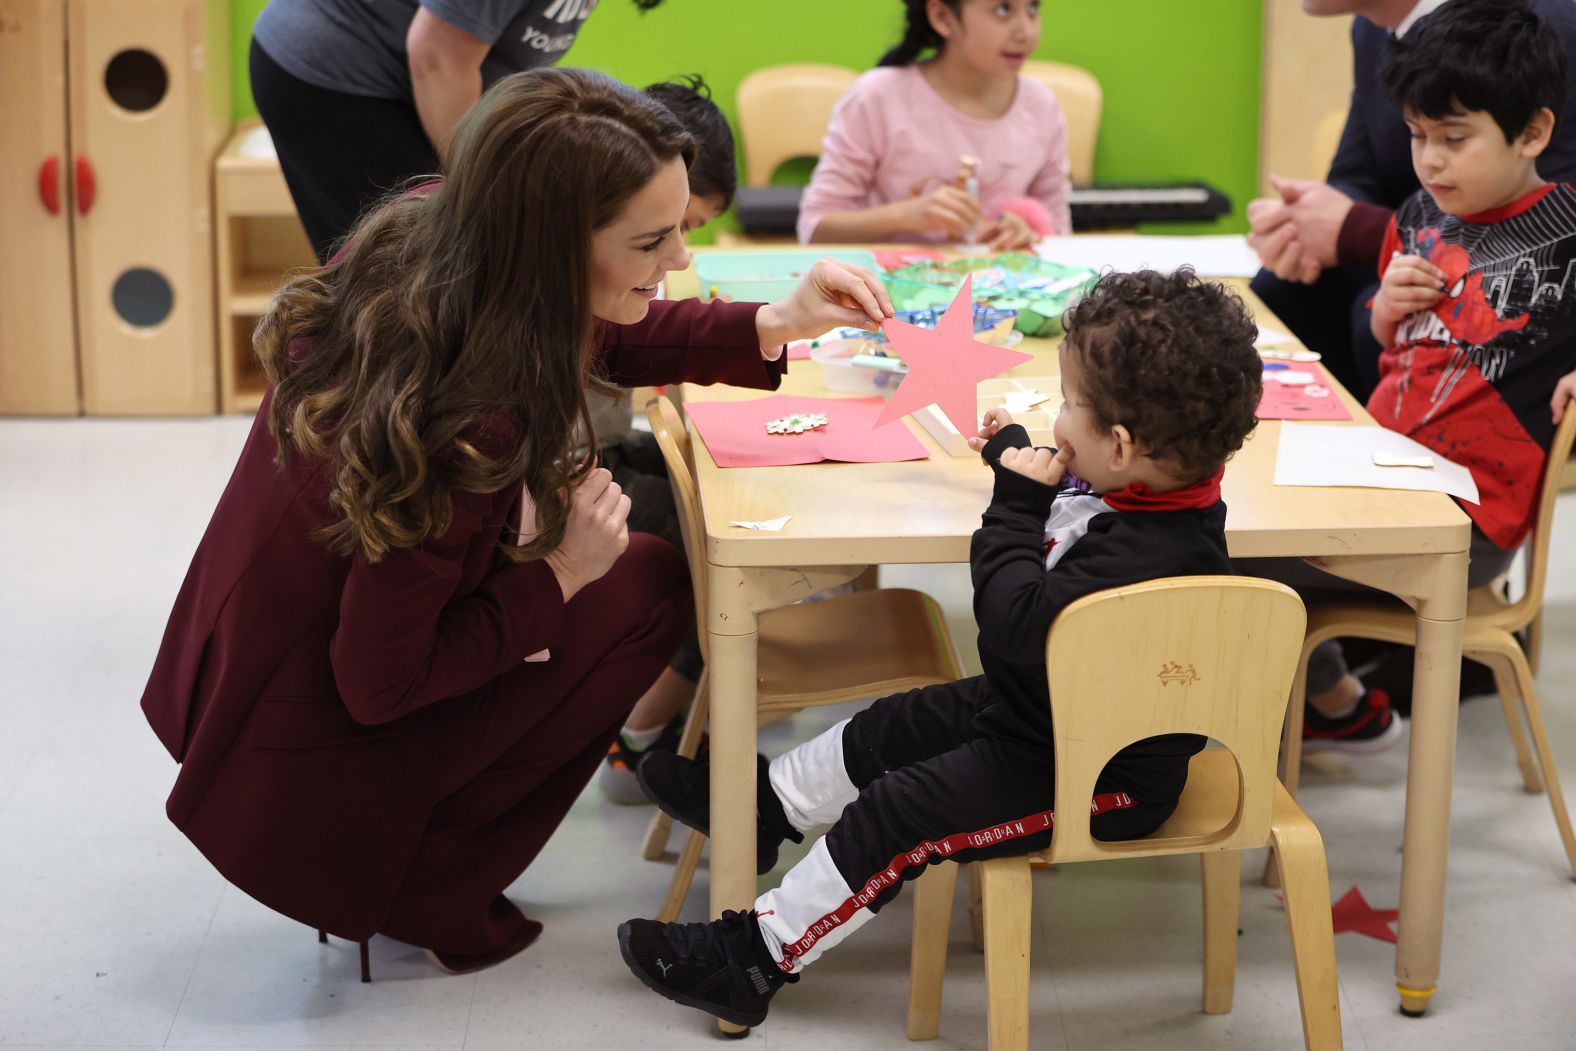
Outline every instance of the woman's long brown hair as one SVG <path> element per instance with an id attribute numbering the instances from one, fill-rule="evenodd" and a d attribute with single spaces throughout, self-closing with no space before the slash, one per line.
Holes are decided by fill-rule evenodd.
<path id="1" fill-rule="evenodd" d="M 334 550 L 376 562 L 391 549 L 409 547 L 449 530 L 454 490 L 489 494 L 523 480 L 537 502 L 540 534 L 525 546 L 505 546 L 511 557 L 528 560 L 556 549 L 564 533 L 572 491 L 592 462 L 571 456 L 577 424 L 591 434 L 584 389 L 595 384 L 590 286 L 592 238 L 662 166 L 677 157 L 693 161 L 694 142 L 665 107 L 604 76 L 581 70 L 539 70 L 503 78 L 480 99 L 455 130 L 442 184 L 393 196 L 365 216 L 330 266 L 291 278 L 258 328 L 255 345 L 274 390 L 268 421 L 283 466 L 295 455 L 326 458 L 331 501 L 340 517 L 319 534 Z"/>

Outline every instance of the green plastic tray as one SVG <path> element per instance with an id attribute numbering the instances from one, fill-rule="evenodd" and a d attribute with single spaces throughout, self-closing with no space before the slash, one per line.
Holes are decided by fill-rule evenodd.
<path id="1" fill-rule="evenodd" d="M 1015 328 L 1029 336 L 1052 337 L 1061 334 L 1061 316 L 1098 275 L 1091 268 L 1055 263 L 1019 253 L 958 259 L 946 263 L 928 262 L 914 264 L 889 273 L 885 279 L 896 310 L 914 310 L 947 306 L 967 275 L 974 274 L 972 293 L 975 303 L 1018 312 Z"/>

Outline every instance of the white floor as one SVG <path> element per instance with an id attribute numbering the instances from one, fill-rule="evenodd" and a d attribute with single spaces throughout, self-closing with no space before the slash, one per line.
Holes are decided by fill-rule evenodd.
<path id="1" fill-rule="evenodd" d="M 230 889 L 163 817 L 162 804 L 175 772 L 136 706 L 172 597 L 246 432 L 246 420 L 0 422 L 0 917 L 0 1045 L 9 1047 L 462 1049 L 714 1046 L 706 1019 L 645 992 L 619 962 L 613 935 L 616 922 L 658 906 L 671 866 L 639 860 L 637 846 L 649 811 L 611 806 L 590 788 L 548 849 L 510 892 L 547 930 L 535 947 L 506 965 L 471 977 L 441 977 L 408 945 L 373 941 L 374 984 L 359 984 L 353 945 L 318 946 L 313 933 Z M 1433 1012 L 1420 1021 L 1396 1013 L 1392 946 L 1351 933 L 1337 936 L 1347 1048 L 1524 1051 L 1576 1047 L 1576 895 L 1544 799 L 1521 793 L 1497 704 L 1477 699 L 1462 707 L 1443 973 Z M 1198 1013 L 1201 948 L 1196 866 L 1188 860 L 1079 866 L 1039 876 L 1033 959 L 1033 1046 L 1062 1049 L 1289 1049 L 1302 1047 L 1288 943 L 1274 893 L 1255 882 L 1260 858 L 1246 862 L 1235 1012 L 1212 1018 Z M 902 1048 L 910 899 L 904 897 L 782 995 L 750 1040 L 775 1049 Z M 1357 884 L 1375 907 L 1394 906 L 1397 896 L 1405 751 L 1309 773 L 1303 801 L 1325 834 L 1335 895 Z M 1540 685 L 1566 775 L 1576 784 L 1576 499 L 1567 495 L 1550 575 L 1549 638 Z M 967 947 L 966 912 L 957 913 L 939 1046 L 985 1048 L 982 960 Z M 884 579 L 927 589 L 948 605 L 960 643 L 972 644 L 965 568 L 897 567 Z M 771 731 L 765 747 L 779 751 L 839 716 L 825 711 Z M 704 908 L 703 872 L 688 906 L 691 919 Z"/>

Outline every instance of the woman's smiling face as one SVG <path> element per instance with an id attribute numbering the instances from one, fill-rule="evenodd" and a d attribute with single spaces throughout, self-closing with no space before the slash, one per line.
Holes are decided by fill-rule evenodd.
<path id="1" fill-rule="evenodd" d="M 684 242 L 684 221 L 690 198 L 687 168 L 681 157 L 667 162 L 640 191 L 633 195 L 613 221 L 593 233 L 591 268 L 591 309 L 595 318 L 619 324 L 634 324 L 644 319 L 659 282 L 667 272 L 686 268 L 691 260 Z"/>

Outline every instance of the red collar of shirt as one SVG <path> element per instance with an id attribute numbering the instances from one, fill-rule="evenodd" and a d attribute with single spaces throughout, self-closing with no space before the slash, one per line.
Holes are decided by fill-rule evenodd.
<path id="1" fill-rule="evenodd" d="M 1555 182 L 1545 182 L 1544 184 L 1530 191 L 1513 201 L 1500 207 L 1476 214 L 1459 216 L 1463 222 L 1475 224 L 1488 224 L 1502 221 L 1523 213 L 1533 207 L 1554 188 Z"/>
<path id="2" fill-rule="evenodd" d="M 1144 483 L 1134 483 L 1120 491 L 1104 493 L 1104 501 L 1117 511 L 1170 511 L 1207 508 L 1220 501 L 1220 485 L 1223 474 L 1223 468 L 1210 476 L 1189 486 L 1162 493 L 1155 493 Z"/>

